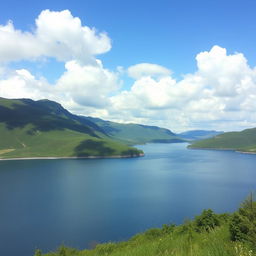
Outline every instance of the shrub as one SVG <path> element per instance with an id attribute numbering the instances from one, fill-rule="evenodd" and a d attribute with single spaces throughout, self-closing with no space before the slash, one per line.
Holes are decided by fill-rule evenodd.
<path id="1" fill-rule="evenodd" d="M 220 225 L 220 222 L 218 216 L 210 209 L 206 210 L 204 210 L 201 215 L 196 217 L 195 219 L 196 231 L 200 232 L 205 231 L 209 232 L 210 231 L 215 228 L 215 227 Z"/>
<path id="2" fill-rule="evenodd" d="M 236 241 L 247 241 L 251 243 L 255 246 L 256 246 L 256 203 L 253 199 L 253 194 L 249 194 L 251 195 L 241 204 L 241 206 L 238 211 L 234 214 L 233 215 L 231 219 L 229 228 L 231 236 L 231 240 Z"/>
<path id="3" fill-rule="evenodd" d="M 171 225 L 163 224 L 162 227 L 162 233 L 165 234 L 169 234 L 173 232 L 175 227 L 175 224 L 169 224 Z"/>
<path id="4" fill-rule="evenodd" d="M 145 234 L 146 238 L 151 239 L 152 239 L 162 236 L 162 234 L 163 234 L 161 229 L 157 228 L 153 228 L 148 230 L 145 232 Z"/>
<path id="5" fill-rule="evenodd" d="M 230 221 L 231 217 L 231 214 L 229 213 L 224 213 L 222 214 L 218 214 L 218 217 L 221 224 L 225 224 Z"/>
<path id="6" fill-rule="evenodd" d="M 95 250 L 99 253 L 98 254 L 102 255 L 106 255 L 111 253 L 116 249 L 117 245 L 118 244 L 112 243 L 107 243 L 103 244 L 98 244 L 95 249 L 97 249 Z"/>
<path id="7" fill-rule="evenodd" d="M 248 234 L 249 230 L 249 226 L 248 219 L 238 213 L 236 213 L 232 216 L 229 228 L 232 242 L 233 241 L 241 241 L 246 240 L 246 235 Z"/>

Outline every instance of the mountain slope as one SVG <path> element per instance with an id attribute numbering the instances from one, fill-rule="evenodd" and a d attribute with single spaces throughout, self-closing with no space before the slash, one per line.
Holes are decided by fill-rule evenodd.
<path id="1" fill-rule="evenodd" d="M 80 121 L 77 117 L 66 110 L 58 103 L 46 100 L 35 101 L 28 99 L 21 99 L 13 100 L 0 98 L 0 158 L 25 157 L 76 157 L 97 156 L 138 155 L 142 152 L 134 148 L 129 147 L 110 138 L 102 129 L 92 122 L 84 120 Z"/>
<path id="2" fill-rule="evenodd" d="M 196 142 L 189 146 L 191 148 L 199 148 L 220 149 L 225 149 L 236 150 L 246 152 L 255 152 L 256 154 L 256 128 L 251 128 L 253 129 L 247 129 L 240 132 L 229 132 L 222 134 L 216 136 L 212 138 L 199 141 Z"/>
<path id="3" fill-rule="evenodd" d="M 137 124 L 124 124 L 113 122 L 103 120 L 98 118 L 88 117 L 81 117 L 86 120 L 94 123 L 107 134 L 113 138 L 117 140 L 125 143 L 131 145 L 147 143 L 154 143 L 158 142 L 162 143 L 183 142 L 185 141 L 169 130 L 155 126 L 149 126 Z"/>

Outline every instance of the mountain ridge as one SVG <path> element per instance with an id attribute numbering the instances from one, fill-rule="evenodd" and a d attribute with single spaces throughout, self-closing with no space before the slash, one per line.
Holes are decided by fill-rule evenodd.
<path id="1" fill-rule="evenodd" d="M 59 103 L 45 99 L 36 101 L 29 99 L 10 99 L 0 98 L 0 158 L 55 157 L 96 157 L 117 156 L 115 157 L 139 156 L 144 155 L 142 151 L 132 147 L 132 145 L 153 142 L 169 142 L 184 141 L 171 132 L 170 130 L 154 126 L 149 126 L 137 124 L 121 124 L 90 117 L 84 117 L 73 114 L 67 110 Z"/>
<path id="2" fill-rule="evenodd" d="M 223 131 L 209 130 L 191 130 L 187 131 L 175 134 L 181 138 L 193 141 L 194 140 L 200 140 L 210 138 L 220 134 L 224 133 Z"/>
<path id="3" fill-rule="evenodd" d="M 164 143 L 179 142 L 185 142 L 185 140 L 179 137 L 168 129 L 156 126 L 142 125 L 144 124 L 127 123 L 127 124 L 108 121 L 99 118 L 91 117 L 87 117 L 83 116 L 84 119 L 92 121 L 102 129 L 110 136 L 129 145 L 141 144 L 150 143 L 161 143 L 166 142 Z"/>
<path id="4" fill-rule="evenodd" d="M 35 101 L 28 99 L 16 99 L 12 100 L 8 99 L 0 98 L 0 156 L 1 158 L 52 157 L 80 157 L 99 156 L 103 157 L 108 156 L 138 156 L 142 155 L 142 151 L 113 140 L 106 135 L 101 129 L 91 122 L 79 122 L 71 113 L 66 110 L 58 103 L 46 100 Z"/>

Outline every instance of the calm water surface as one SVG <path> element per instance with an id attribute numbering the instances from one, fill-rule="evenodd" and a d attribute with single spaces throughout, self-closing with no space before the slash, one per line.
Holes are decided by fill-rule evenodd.
<path id="1" fill-rule="evenodd" d="M 150 227 L 158 227 L 165 223 L 179 223 L 198 214 L 205 208 L 211 208 L 217 212 L 234 211 L 251 190 L 256 190 L 256 155 L 249 155 L 226 151 L 192 150 L 186 149 L 187 144 L 147 144 L 139 147 L 147 154 L 144 158 L 123 159 L 57 160 L 0 161 L 0 256 L 32 256 L 35 248 L 40 248 L 45 252 L 53 250 L 61 244 L 79 248 L 89 248 L 100 242 L 123 240 Z"/>

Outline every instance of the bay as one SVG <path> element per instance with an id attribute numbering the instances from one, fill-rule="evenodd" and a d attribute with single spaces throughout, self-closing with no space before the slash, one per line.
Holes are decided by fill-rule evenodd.
<path id="1" fill-rule="evenodd" d="M 152 227 L 159 227 L 163 224 L 172 223 L 179 224 L 188 218 L 192 218 L 203 210 L 210 208 L 219 213 L 226 212 L 233 212 L 250 192 L 256 190 L 256 155 L 242 154 L 231 151 L 197 150 L 187 149 L 185 143 L 179 144 L 150 144 L 137 146 L 145 152 L 145 157 L 125 159 L 92 159 L 30 160 L 0 161 L 0 255 L 7 256 L 32 256 L 36 248 L 41 248 L 45 253 L 55 249 L 62 244 L 80 249 L 91 248 L 101 242 L 125 240 L 137 233 Z"/>

